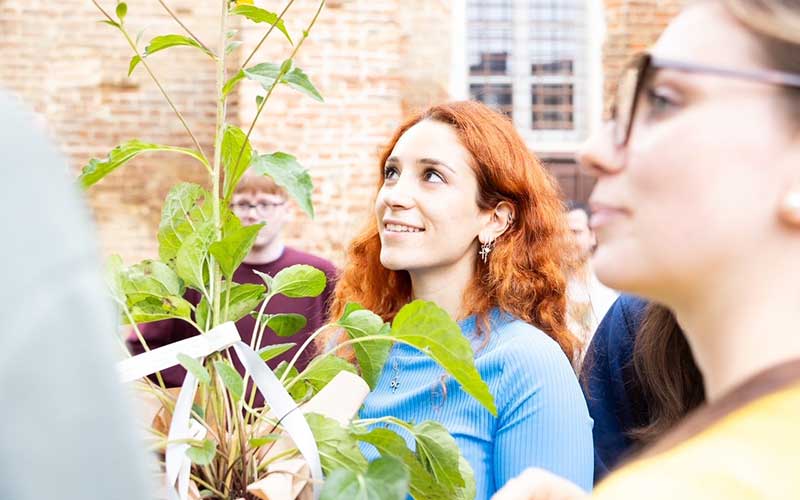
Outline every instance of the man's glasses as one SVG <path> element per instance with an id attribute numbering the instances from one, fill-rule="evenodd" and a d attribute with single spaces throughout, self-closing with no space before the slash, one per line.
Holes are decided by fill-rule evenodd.
<path id="1" fill-rule="evenodd" d="M 752 81 L 781 86 L 800 88 L 800 74 L 767 69 L 743 70 L 711 66 L 659 58 L 646 53 L 636 56 L 623 72 L 617 87 L 613 116 L 614 122 L 614 142 L 619 147 L 625 146 L 629 139 L 637 107 L 644 84 L 656 69 L 669 69 L 684 72 L 705 74 L 728 78 Z"/>
<path id="2" fill-rule="evenodd" d="M 245 213 L 254 208 L 258 213 L 264 214 L 268 213 L 275 208 L 282 206 L 286 203 L 286 200 L 274 201 L 266 201 L 262 200 L 254 204 L 249 202 L 243 201 L 231 203 L 230 208 L 238 213 Z"/>

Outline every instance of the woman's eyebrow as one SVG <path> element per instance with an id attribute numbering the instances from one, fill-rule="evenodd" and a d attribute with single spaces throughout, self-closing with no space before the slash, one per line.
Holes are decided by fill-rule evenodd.
<path id="1" fill-rule="evenodd" d="M 440 166 L 450 171 L 454 174 L 456 174 L 456 172 L 453 168 L 446 164 L 438 160 L 429 158 L 422 158 L 418 160 L 419 164 L 431 166 Z"/>

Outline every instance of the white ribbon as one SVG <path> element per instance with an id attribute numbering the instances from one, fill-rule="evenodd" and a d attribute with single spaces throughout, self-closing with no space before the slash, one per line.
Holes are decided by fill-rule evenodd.
<path id="1" fill-rule="evenodd" d="M 242 341 L 234 323 L 226 322 L 203 335 L 197 336 L 144 353 L 119 363 L 118 368 L 123 381 L 131 381 L 178 364 L 177 355 L 182 353 L 195 358 L 201 363 L 208 354 L 233 346 L 243 366 L 262 394 L 273 415 L 282 425 L 308 464 L 311 472 L 314 499 L 318 500 L 323 477 L 316 442 L 308 424 L 294 401 L 272 371 L 254 350 Z M 169 432 L 166 453 L 166 479 L 169 500 L 188 500 L 191 461 L 186 454 L 190 444 L 174 442 L 190 439 L 203 440 L 207 431 L 199 423 L 190 418 L 192 406 L 199 381 L 188 371 L 176 401 Z"/>

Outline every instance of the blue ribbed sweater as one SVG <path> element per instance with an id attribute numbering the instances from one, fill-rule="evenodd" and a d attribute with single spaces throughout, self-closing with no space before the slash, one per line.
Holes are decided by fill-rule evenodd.
<path id="1" fill-rule="evenodd" d="M 445 371 L 427 356 L 414 348 L 400 344 L 394 346 L 375 390 L 368 396 L 360 414 L 362 418 L 375 418 L 390 415 L 416 423 L 431 419 L 444 425 L 454 437 L 462 453 L 473 469 L 477 485 L 477 500 L 487 500 L 509 480 L 531 466 L 541 467 L 569 479 L 587 490 L 591 489 L 593 468 L 592 422 L 576 377 L 566 357 L 557 344 L 542 331 L 509 315 L 493 311 L 490 316 L 491 330 L 489 344 L 478 350 L 484 339 L 475 337 L 476 320 L 472 316 L 458 324 L 478 353 L 475 361 L 478 371 L 494 396 L 499 415 L 494 417 L 474 399 L 465 393 L 451 377 L 445 377 L 446 396 L 444 398 L 441 381 Z M 368 459 L 378 458 L 378 452 L 370 445 L 365 444 L 362 448 Z M 399 385 L 394 393 L 390 384 L 396 374 Z M 412 447 L 413 439 L 399 430 Z"/>

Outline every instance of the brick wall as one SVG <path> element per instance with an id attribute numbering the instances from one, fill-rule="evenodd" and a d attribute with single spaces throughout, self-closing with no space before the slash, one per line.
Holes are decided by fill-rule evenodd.
<path id="1" fill-rule="evenodd" d="M 140 66 L 131 78 L 126 77 L 130 51 L 121 35 L 109 26 L 95 22 L 103 18 L 89 0 L 66 0 L 56 3 L 37 0 L 0 2 L 0 85 L 18 95 L 45 120 L 63 151 L 68 155 L 75 175 L 89 157 L 102 157 L 116 144 L 130 138 L 190 147 L 189 138 Z M 89 199 L 100 230 L 103 253 L 119 252 L 127 262 L 157 254 L 155 232 L 160 214 L 160 204 L 170 185 L 179 179 L 203 180 L 195 164 L 174 156 L 152 155 L 135 160 L 90 190 Z M 210 61 L 191 48 L 181 48 L 169 53 L 157 54 L 149 60 L 208 152 L 213 144 L 214 106 L 203 97 L 213 92 L 213 74 L 196 70 L 200 67 L 211 67 Z M 148 27 L 142 38 L 142 45 L 154 35 L 180 32 L 177 25 L 161 13 L 157 2 L 138 2 L 129 6 L 129 20 L 134 37 L 142 27 Z M 191 20 L 191 27 L 201 39 L 210 37 L 217 14 L 202 2 L 174 0 L 169 3 L 175 11 Z M 107 6 L 113 11 L 114 2 L 104 1 Z"/>
<path id="2" fill-rule="evenodd" d="M 680 9 L 689 0 L 604 0 L 606 19 L 606 40 L 604 50 L 603 63 L 605 74 L 604 89 L 605 97 L 605 112 L 609 112 L 617 78 L 626 64 L 633 55 L 648 48 L 657 38 L 670 19 L 676 15 Z"/>
<path id="3" fill-rule="evenodd" d="M 313 172 L 317 218 L 312 222 L 298 211 L 287 231 L 289 243 L 319 253 L 341 264 L 343 248 L 369 212 L 377 174 L 376 156 L 402 118 L 415 109 L 447 97 L 451 51 L 451 0 L 330 0 L 297 60 L 327 100 L 324 105 L 284 87 L 272 98 L 253 134 L 253 144 L 261 152 L 280 150 L 294 154 Z M 77 172 L 89 157 L 102 157 L 116 144 L 130 138 L 190 147 L 192 143 L 140 65 L 130 80 L 126 75 L 130 52 L 117 31 L 95 21 L 101 19 L 89 0 L 64 0 L 56 4 L 39 0 L 0 0 L 0 85 L 21 96 L 45 121 Z M 162 199 L 171 185 L 180 180 L 203 182 L 206 177 L 199 166 L 178 156 L 150 155 L 141 157 L 90 189 L 89 200 L 99 227 L 103 254 L 120 253 L 127 263 L 157 254 L 156 233 Z M 192 48 L 178 48 L 152 56 L 149 60 L 210 156 L 215 115 L 213 64 Z M 606 90 L 610 89 L 616 73 L 632 53 L 649 45 L 679 6 L 680 0 L 605 0 L 608 30 L 605 52 Z M 133 34 L 146 27 L 141 45 L 155 35 L 180 32 L 180 27 L 164 14 L 157 2 L 130 2 L 127 21 Z M 213 44 L 217 23 L 217 2 L 167 1 L 204 43 Z M 245 127 L 253 117 L 257 85 L 245 81 L 229 105 L 229 120 Z M 285 21 L 295 40 L 313 14 L 316 1 L 297 0 Z M 274 33 L 251 63 L 283 60 L 291 48 Z M 245 23 L 239 35 L 246 43 L 238 50 L 248 54 L 264 28 Z M 258 0 L 259 6 L 279 12 L 284 1 Z M 232 54 L 232 68 L 242 59 L 241 53 Z M 112 9 L 115 2 L 106 0 L 100 3 Z"/>

